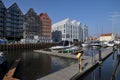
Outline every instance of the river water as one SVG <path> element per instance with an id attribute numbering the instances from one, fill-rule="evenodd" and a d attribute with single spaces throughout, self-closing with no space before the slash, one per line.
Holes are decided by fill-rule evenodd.
<path id="1" fill-rule="evenodd" d="M 107 58 L 102 64 L 97 66 L 94 70 L 92 70 L 85 75 L 80 79 L 77 80 L 120 80 L 120 52 L 118 48 L 117 51 L 111 55 L 109 55 L 111 56 Z"/>
<path id="2" fill-rule="evenodd" d="M 44 54 L 33 52 L 32 50 L 24 51 L 16 50 L 18 51 L 8 51 L 7 53 L 8 69 L 10 65 L 11 66 L 16 59 L 21 58 L 21 62 L 20 63 L 17 72 L 16 70 L 16 74 L 15 77 L 20 78 L 22 80 L 35 80 L 42 77 L 47 75 L 49 74 L 57 71 L 73 64 L 77 62 L 78 61 L 74 60 L 63 58 L 52 56 Z"/>
<path id="3" fill-rule="evenodd" d="M 15 51 L 9 51 L 7 52 L 7 56 L 8 70 L 10 67 L 16 59 L 21 58 L 21 62 L 20 63 L 17 72 L 16 70 L 16 75 L 13 75 L 16 77 L 22 80 L 35 80 L 42 77 L 54 72 L 58 71 L 59 70 L 69 66 L 77 62 L 76 60 L 64 58 L 56 57 L 44 54 L 33 52 L 32 50 L 24 51 L 17 50 Z M 80 79 L 77 80 L 120 80 L 120 64 L 119 66 L 120 61 L 119 50 L 113 54 L 107 59 L 102 63 L 104 64 L 99 65 L 93 70 L 89 72 L 89 73 L 85 75 Z M 85 53 L 84 54 L 88 56 L 92 56 L 98 53 L 99 52 L 99 48 L 94 49 L 88 48 L 84 48 L 86 49 L 83 49 Z"/>

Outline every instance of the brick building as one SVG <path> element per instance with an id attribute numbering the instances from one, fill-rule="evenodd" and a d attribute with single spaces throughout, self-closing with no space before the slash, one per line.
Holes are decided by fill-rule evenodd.
<path id="1" fill-rule="evenodd" d="M 51 39 L 52 36 L 51 31 L 51 20 L 47 13 L 41 13 L 39 16 L 39 18 L 41 22 L 41 32 L 42 36 L 43 36 L 47 37 Z"/>

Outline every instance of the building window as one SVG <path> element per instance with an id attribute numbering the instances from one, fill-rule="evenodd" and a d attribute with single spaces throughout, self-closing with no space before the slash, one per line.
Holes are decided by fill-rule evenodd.
<path id="1" fill-rule="evenodd" d="M 68 34 L 66 34 L 66 38 L 70 38 L 70 35 Z"/>
<path id="2" fill-rule="evenodd" d="M 65 34 L 62 34 L 62 38 L 65 38 Z"/>

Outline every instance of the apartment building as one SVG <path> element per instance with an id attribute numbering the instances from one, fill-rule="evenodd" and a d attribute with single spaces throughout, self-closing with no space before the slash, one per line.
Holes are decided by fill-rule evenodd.
<path id="1" fill-rule="evenodd" d="M 57 39 L 57 41 L 64 40 L 75 41 L 77 40 L 78 41 L 83 41 L 85 36 L 86 38 L 88 35 L 88 30 L 86 26 L 84 25 L 82 25 L 82 23 L 78 21 L 74 20 L 70 20 L 68 17 L 67 19 L 65 19 L 56 23 L 52 25 L 52 32 L 55 33 L 56 31 L 56 34 L 51 35 L 53 36 L 62 34 L 60 35 L 62 36 L 57 37 L 59 36 L 53 37 L 52 38 L 52 39 L 54 43 Z M 58 32 L 60 33 L 57 33 Z M 59 40 L 58 39 L 59 37 Z"/>
<path id="2" fill-rule="evenodd" d="M 43 36 L 47 37 L 51 39 L 52 36 L 51 31 L 52 27 L 51 29 L 52 25 L 51 20 L 47 13 L 41 13 L 39 16 L 39 18 L 41 22 L 41 32 L 42 36 Z"/>
<path id="3" fill-rule="evenodd" d="M 23 13 L 22 12 L 16 3 L 15 3 L 9 7 L 6 12 L 6 39 L 10 40 L 14 40 L 17 41 L 18 40 L 19 41 L 23 36 Z"/>
<path id="4" fill-rule="evenodd" d="M 2 38 L 3 40 L 3 38 L 8 40 L 11 41 L 19 41 L 23 36 L 23 14 L 21 10 L 17 4 L 15 3 L 10 6 L 11 7 L 6 8 L 2 1 L 3 0 L 0 0 L 0 38 Z"/>
<path id="5" fill-rule="evenodd" d="M 25 13 L 24 17 L 23 30 L 24 28 L 23 34 L 23 38 L 26 39 L 34 39 L 34 36 L 41 36 L 41 24 L 39 18 L 37 14 L 34 10 L 33 8 L 30 8 L 26 14 Z"/>
<path id="6" fill-rule="evenodd" d="M 5 31 L 6 21 L 5 23 L 6 19 L 6 8 L 2 1 L 0 0 L 0 38 L 5 38 L 6 36 Z"/>

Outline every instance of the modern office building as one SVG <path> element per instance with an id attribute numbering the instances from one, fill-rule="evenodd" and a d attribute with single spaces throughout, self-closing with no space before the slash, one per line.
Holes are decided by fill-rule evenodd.
<path id="1" fill-rule="evenodd" d="M 71 20 L 68 18 L 66 19 L 65 19 L 52 25 L 52 32 L 56 32 L 56 34 L 52 33 L 54 34 L 51 35 L 56 37 L 52 37 L 53 42 L 56 41 L 57 42 L 61 40 L 77 41 L 83 41 L 85 36 L 86 38 L 88 35 L 88 31 L 87 26 L 83 25 L 79 22 L 75 20 Z M 61 32 L 62 37 L 60 36 L 54 36 L 56 35 L 60 35 Z M 58 32 L 60 33 L 57 33 Z"/>
<path id="2" fill-rule="evenodd" d="M 89 40 L 88 39 L 88 27 L 86 25 L 82 24 L 82 27 L 83 31 L 82 29 L 83 33 L 83 41 Z"/>
<path id="3" fill-rule="evenodd" d="M 6 33 L 5 29 L 6 23 L 6 8 L 2 1 L 0 0 L 0 38 L 5 38 L 6 34 L 5 31 Z"/>
<path id="4" fill-rule="evenodd" d="M 16 3 L 15 3 L 8 8 L 6 8 L 2 2 L 2 0 L 0 0 L 0 38 L 6 38 L 4 39 L 13 40 L 11 41 L 16 40 L 20 40 L 22 38 L 23 34 L 22 35 L 23 29 L 23 13 L 22 12 Z"/>
<path id="5" fill-rule="evenodd" d="M 23 30 L 24 28 L 23 37 L 25 39 L 34 39 L 34 36 L 41 36 L 41 23 L 38 16 L 34 10 L 32 9 L 34 8 L 30 8 L 26 14 L 25 13 L 24 17 Z"/>
<path id="6" fill-rule="evenodd" d="M 78 22 L 78 39 L 79 41 L 83 41 L 83 34 L 82 23 L 80 22 Z"/>
<path id="7" fill-rule="evenodd" d="M 42 36 L 43 36 L 47 37 L 51 39 L 52 35 L 51 30 L 52 28 L 51 27 L 52 25 L 51 20 L 47 13 L 41 13 L 39 16 L 39 18 L 41 22 L 41 32 Z"/>
<path id="8" fill-rule="evenodd" d="M 52 40 L 54 41 L 55 40 L 59 41 L 62 40 L 67 40 L 72 41 L 72 24 L 69 18 L 68 18 L 66 19 L 65 19 L 59 22 L 52 25 L 52 32 L 58 31 L 58 32 L 62 33 L 62 35 L 61 39 L 59 38 L 61 40 L 56 39 L 59 37 L 56 36 L 55 38 L 54 36 Z M 57 34 L 53 34 L 52 36 L 59 35 L 59 33 L 55 33 Z"/>
<path id="9" fill-rule="evenodd" d="M 16 3 L 15 3 L 9 7 L 6 12 L 6 39 L 11 40 L 17 41 L 18 40 L 19 41 L 23 36 L 23 13 L 22 12 Z"/>

